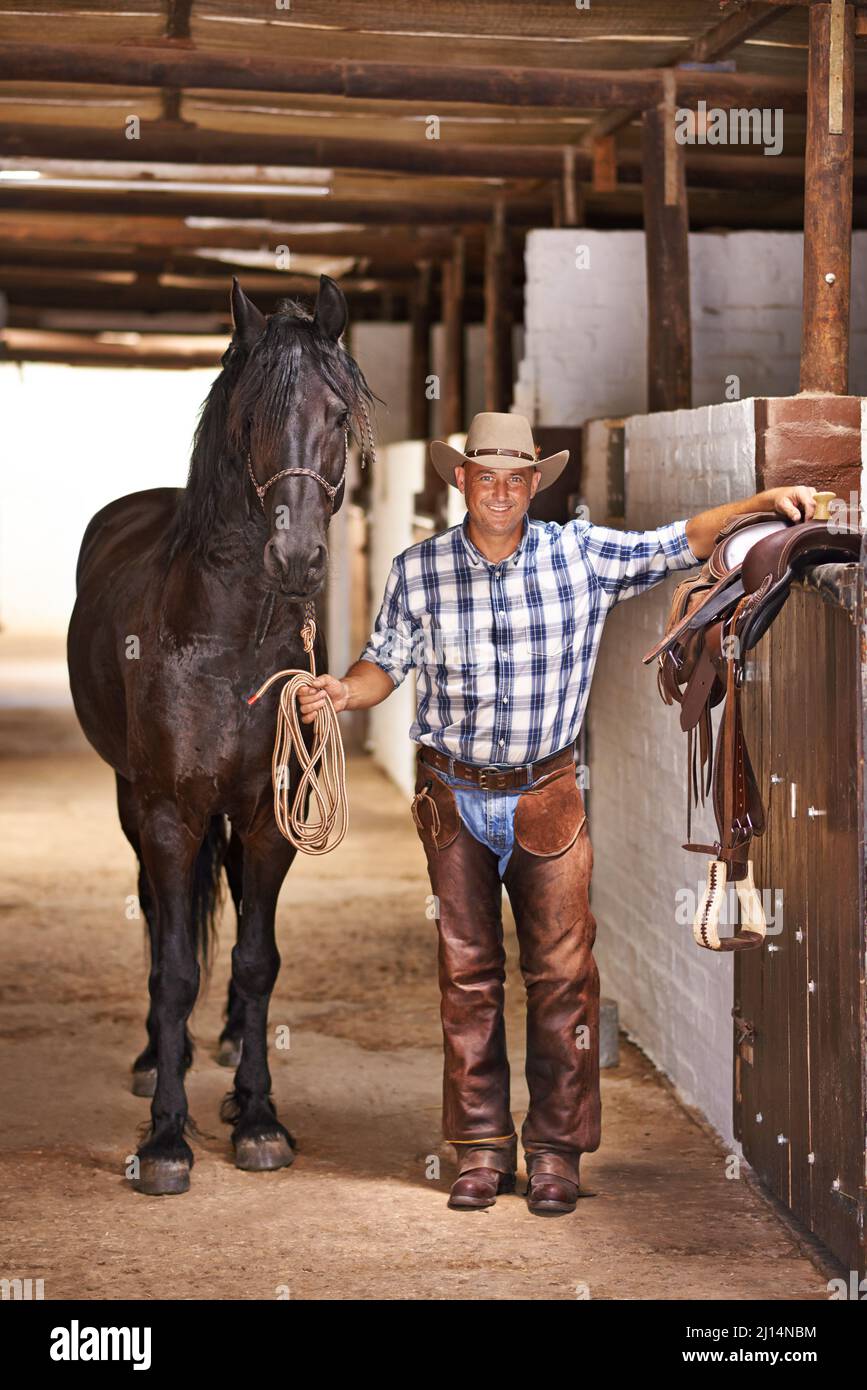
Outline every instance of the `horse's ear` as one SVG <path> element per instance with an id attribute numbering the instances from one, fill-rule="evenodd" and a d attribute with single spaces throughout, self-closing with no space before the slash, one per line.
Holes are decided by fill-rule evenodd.
<path id="1" fill-rule="evenodd" d="M 337 343 L 345 330 L 348 318 L 348 310 L 345 296 L 336 282 L 323 273 L 320 277 L 320 286 L 315 309 L 314 322 L 323 334 Z"/>
<path id="2" fill-rule="evenodd" d="M 231 308 L 234 327 L 234 339 L 248 348 L 252 347 L 264 331 L 266 326 L 266 318 L 245 294 L 237 278 L 233 276 L 231 296 Z"/>

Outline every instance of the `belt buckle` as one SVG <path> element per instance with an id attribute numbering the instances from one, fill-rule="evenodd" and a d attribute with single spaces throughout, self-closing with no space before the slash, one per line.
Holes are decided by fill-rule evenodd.
<path id="1" fill-rule="evenodd" d="M 503 770 L 495 765 L 487 765 L 478 772 L 479 784 L 482 789 L 489 789 L 489 778 L 500 780 L 491 783 L 493 789 L 502 789 L 505 784 L 504 780 L 506 775 Z"/>

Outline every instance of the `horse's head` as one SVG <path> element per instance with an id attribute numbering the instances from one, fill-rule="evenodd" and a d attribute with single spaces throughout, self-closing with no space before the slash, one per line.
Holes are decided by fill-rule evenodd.
<path id="1" fill-rule="evenodd" d="M 309 600 L 323 585 L 327 566 L 327 531 L 330 518 L 343 502 L 350 435 L 355 434 L 364 448 L 370 439 L 368 406 L 372 398 L 359 368 L 339 342 L 347 323 L 347 303 L 337 283 L 323 275 L 312 318 L 291 303 L 266 319 L 234 280 L 231 303 L 234 327 L 231 355 L 237 359 L 236 376 L 229 401 L 228 436 L 241 458 L 253 511 L 263 514 L 268 533 L 263 556 L 266 575 L 286 596 Z"/>

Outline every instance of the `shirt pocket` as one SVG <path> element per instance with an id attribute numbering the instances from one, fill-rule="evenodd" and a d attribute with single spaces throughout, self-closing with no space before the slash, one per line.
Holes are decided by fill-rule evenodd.
<path id="1" fill-rule="evenodd" d="M 520 635 L 516 644 L 517 650 L 528 660 L 550 661 L 572 651 L 575 639 L 575 610 L 574 597 L 559 587 L 555 575 L 540 576 L 534 594 L 524 597 L 520 621 Z"/>

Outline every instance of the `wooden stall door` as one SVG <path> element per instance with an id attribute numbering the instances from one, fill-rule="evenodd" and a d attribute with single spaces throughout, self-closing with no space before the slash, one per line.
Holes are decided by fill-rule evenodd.
<path id="1" fill-rule="evenodd" d="M 735 1016 L 734 1127 L 748 1161 L 771 1190 L 850 1269 L 864 1276 L 865 1148 L 863 1000 L 862 857 L 859 794 L 860 705 L 859 634 L 851 613 L 809 588 L 795 587 L 783 613 L 751 657 L 744 703 L 747 733 L 769 814 L 766 834 L 755 842 L 754 863 L 767 914 L 778 918 L 763 949 L 735 958 Z"/>

